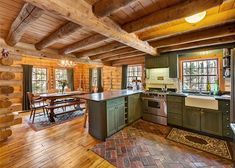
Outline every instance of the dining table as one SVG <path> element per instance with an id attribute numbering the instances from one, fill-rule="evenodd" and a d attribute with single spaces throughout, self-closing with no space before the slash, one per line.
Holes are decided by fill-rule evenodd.
<path id="1" fill-rule="evenodd" d="M 76 98 L 77 95 L 81 95 L 86 94 L 89 92 L 79 91 L 68 91 L 70 92 L 58 93 L 48 93 L 40 94 L 39 97 L 45 101 L 48 101 L 49 99 L 49 106 L 54 106 L 56 104 L 56 100 L 60 99 L 69 98 Z M 55 117 L 54 109 L 52 108 L 50 108 L 49 113 L 49 121 L 51 122 L 55 122 L 54 116 Z M 79 97 L 78 99 L 80 99 Z"/>

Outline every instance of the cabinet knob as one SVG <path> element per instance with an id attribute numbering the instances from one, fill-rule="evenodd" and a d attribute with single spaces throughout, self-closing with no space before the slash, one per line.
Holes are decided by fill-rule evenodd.
<path id="1" fill-rule="evenodd" d="M 226 105 L 229 106 L 228 102 Z"/>

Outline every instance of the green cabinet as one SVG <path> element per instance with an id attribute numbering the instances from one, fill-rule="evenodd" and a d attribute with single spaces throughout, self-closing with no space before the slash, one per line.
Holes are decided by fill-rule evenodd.
<path id="1" fill-rule="evenodd" d="M 177 96 L 168 95 L 167 98 L 167 115 L 168 115 L 167 119 L 168 124 L 172 125 L 181 126 L 182 126 L 182 117 L 184 108 L 185 97 Z"/>
<path id="2" fill-rule="evenodd" d="M 222 133 L 224 137 L 232 138 L 233 137 L 233 133 L 230 127 L 230 101 L 228 100 L 219 100 L 219 109 L 222 113 Z"/>
<path id="3" fill-rule="evenodd" d="M 222 115 L 221 111 L 215 110 L 206 109 L 202 109 L 201 114 L 201 131 L 204 132 L 209 133 L 215 135 L 222 136 Z"/>
<path id="4" fill-rule="evenodd" d="M 146 56 L 145 59 L 145 67 L 146 69 L 159 68 L 169 68 L 169 77 L 172 78 L 178 78 L 178 55 L 174 54 L 164 54 L 160 56 Z"/>
<path id="5" fill-rule="evenodd" d="M 131 123 L 135 121 L 140 118 L 142 114 L 142 110 L 140 94 L 133 94 L 135 95 L 128 96 L 128 123 Z"/>
<path id="6" fill-rule="evenodd" d="M 113 100 L 108 100 L 106 104 L 107 114 L 107 136 L 109 136 L 115 133 L 121 129 L 125 126 L 125 101 L 123 96 L 122 98 L 112 99 Z"/>
<path id="7" fill-rule="evenodd" d="M 169 77 L 172 78 L 178 78 L 178 55 L 174 54 L 169 54 Z"/>
<path id="8" fill-rule="evenodd" d="M 194 130 L 200 131 L 201 129 L 201 109 L 199 108 L 190 107 L 186 107 L 184 112 L 183 113 L 183 127 L 188 128 Z"/>
<path id="9" fill-rule="evenodd" d="M 188 128 L 194 130 L 200 131 L 211 134 L 215 135 L 222 136 L 222 115 L 221 111 L 217 110 L 205 109 L 193 107 L 186 107 L 183 116 L 183 127 Z"/>

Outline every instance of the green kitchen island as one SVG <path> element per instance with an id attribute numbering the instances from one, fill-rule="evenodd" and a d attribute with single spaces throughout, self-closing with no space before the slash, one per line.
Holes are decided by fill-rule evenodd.
<path id="1" fill-rule="evenodd" d="M 104 141 L 108 137 L 117 132 L 123 128 L 127 125 L 139 119 L 142 115 L 142 110 L 140 94 L 143 92 L 139 90 L 132 91 L 134 90 L 119 90 L 117 91 L 110 91 L 99 93 L 94 93 L 90 94 L 80 95 L 77 97 L 79 98 L 87 100 L 88 115 L 89 127 L 89 133 L 94 137 L 100 140 Z"/>

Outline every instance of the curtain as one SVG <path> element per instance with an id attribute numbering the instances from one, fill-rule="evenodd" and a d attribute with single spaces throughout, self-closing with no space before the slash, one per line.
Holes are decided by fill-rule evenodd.
<path id="1" fill-rule="evenodd" d="M 68 83 L 68 87 L 72 90 L 70 91 L 74 91 L 74 72 L 73 68 L 69 68 L 71 69 L 67 69 L 67 75 Z"/>
<path id="2" fill-rule="evenodd" d="M 97 82 L 98 92 L 103 92 L 103 88 L 102 79 L 102 68 L 97 68 Z"/>
<path id="3" fill-rule="evenodd" d="M 89 68 L 89 91 L 92 92 L 92 68 Z"/>
<path id="4" fill-rule="evenodd" d="M 30 108 L 29 101 L 27 96 L 27 92 L 32 92 L 32 72 L 33 66 L 31 65 L 22 65 L 23 69 L 23 111 L 28 111 Z"/>
<path id="5" fill-rule="evenodd" d="M 123 65 L 122 68 L 122 78 L 121 89 L 126 89 L 127 87 L 127 65 Z"/>

